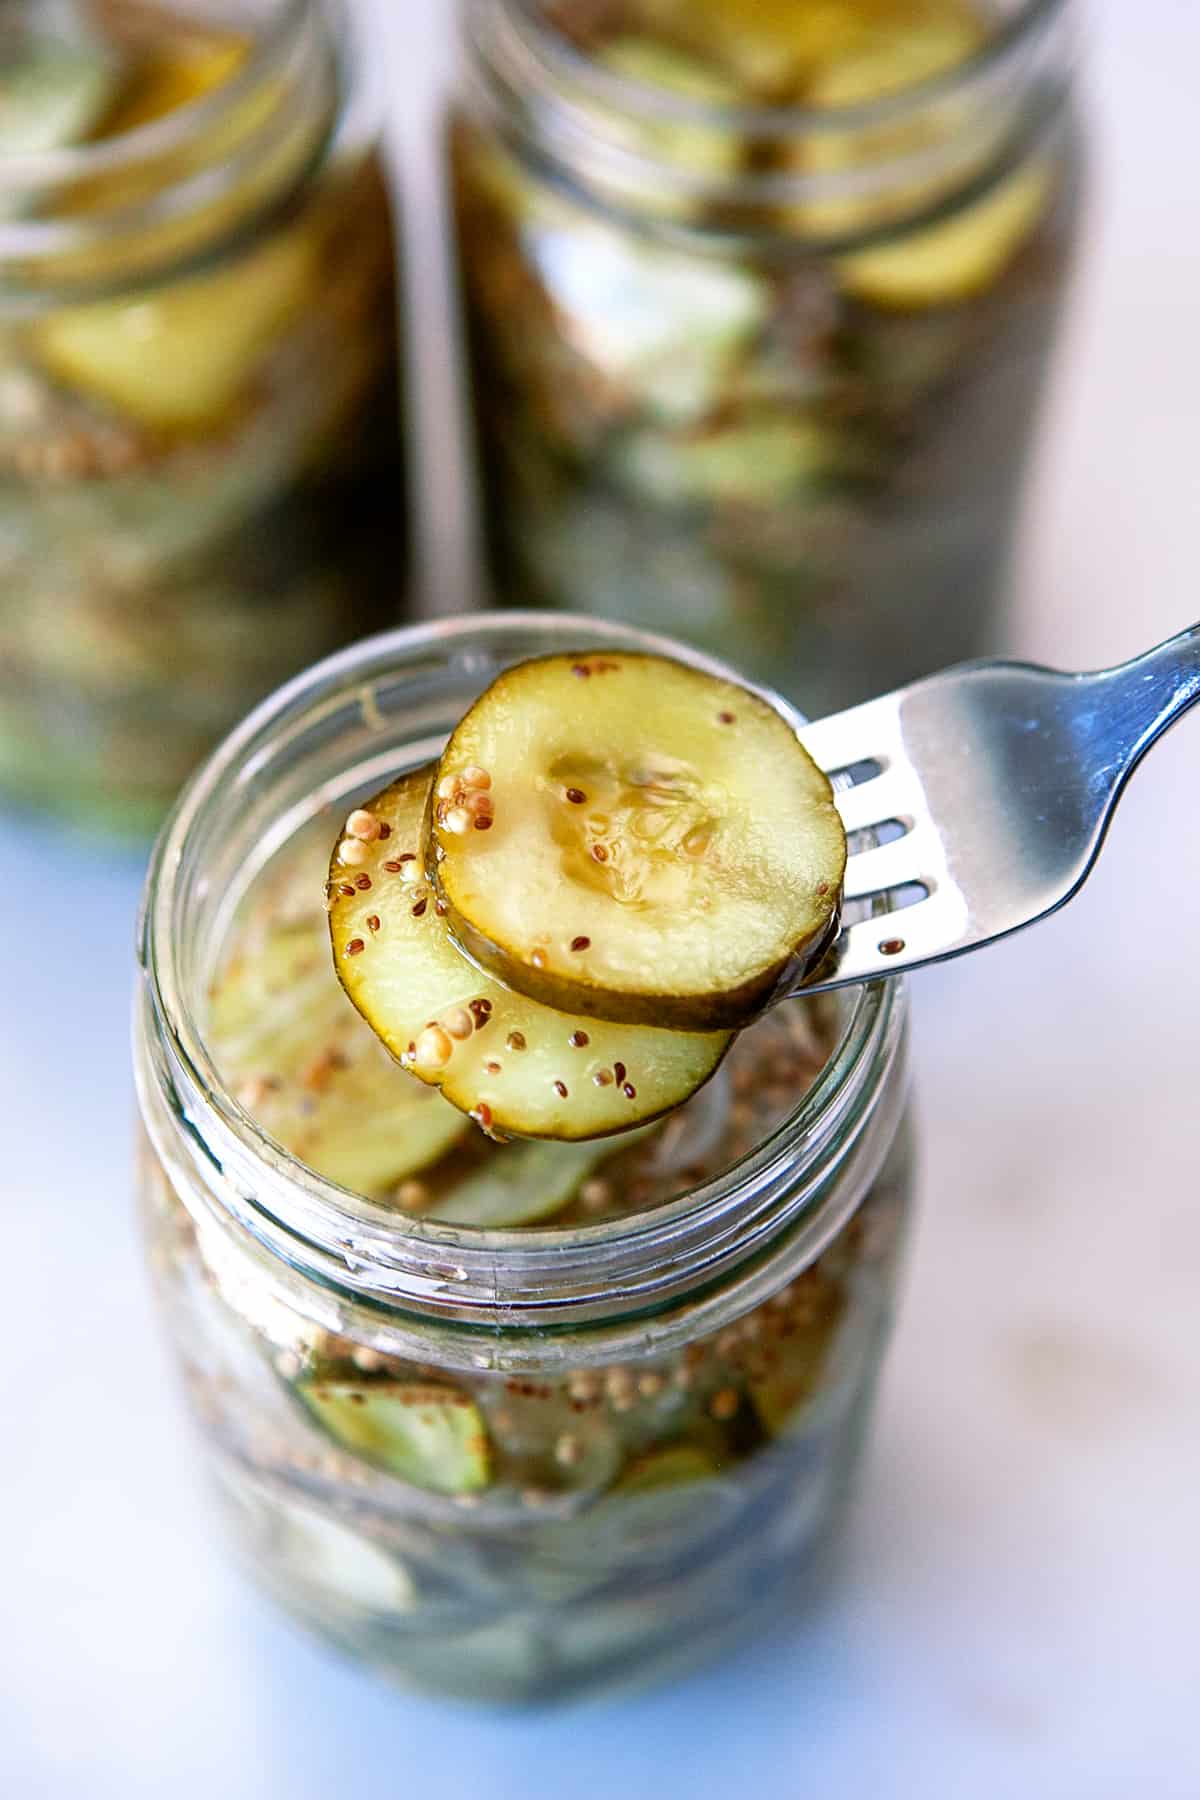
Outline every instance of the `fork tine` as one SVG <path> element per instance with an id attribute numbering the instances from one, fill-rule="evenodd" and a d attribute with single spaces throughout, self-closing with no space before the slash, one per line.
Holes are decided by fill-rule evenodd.
<path id="1" fill-rule="evenodd" d="M 895 765 L 886 769 L 881 775 L 835 792 L 835 804 L 848 834 L 897 819 L 908 824 L 919 814 L 921 798 L 919 785 L 911 768 Z"/>
<path id="2" fill-rule="evenodd" d="M 919 881 L 932 891 L 940 862 L 933 855 L 934 845 L 928 830 L 919 825 L 903 835 L 884 844 L 852 855 L 847 862 L 844 893 L 846 901 L 862 899 Z"/>
<path id="3" fill-rule="evenodd" d="M 888 761 L 901 749 L 896 695 L 886 695 L 805 725 L 800 732 L 801 742 L 821 768 L 830 774 L 866 760 Z"/>

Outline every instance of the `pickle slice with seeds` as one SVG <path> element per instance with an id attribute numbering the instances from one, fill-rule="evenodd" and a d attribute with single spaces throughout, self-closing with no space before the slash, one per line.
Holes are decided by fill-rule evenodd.
<path id="1" fill-rule="evenodd" d="M 730 1041 L 729 1032 L 690 1033 L 607 1024 L 549 1009 L 482 974 L 454 945 L 424 875 L 422 842 L 434 771 L 428 768 L 403 777 L 369 803 L 364 830 L 388 833 L 365 840 L 349 835 L 334 849 L 329 884 L 330 930 L 336 968 L 350 999 L 401 1064 L 492 1133 L 577 1141 L 622 1132 L 674 1109 L 715 1071 Z"/>
<path id="2" fill-rule="evenodd" d="M 452 935 L 472 960 L 513 988 L 552 1007 L 604 1019 L 693 1030 L 739 1027 L 820 958 L 836 927 L 847 850 L 829 782 L 801 746 L 791 725 L 769 703 L 741 686 L 667 658 L 616 651 L 536 659 L 504 672 L 465 715 L 442 755 L 430 818 L 433 875 Z"/>
<path id="3" fill-rule="evenodd" d="M 453 1387 L 388 1381 L 366 1382 L 311 1381 L 298 1384 L 295 1392 L 329 1435 L 345 1449 L 421 1488 L 447 1494 L 474 1492 L 486 1487 L 491 1479 L 489 1442 L 483 1420 L 470 1396 Z"/>
<path id="4" fill-rule="evenodd" d="M 435 1093 L 407 1081 L 346 1000 L 330 969 L 325 919 L 319 909 L 306 919 L 272 919 L 260 940 L 231 959 L 222 970 L 211 993 L 209 1019 L 211 1047 L 222 1077 L 259 1125 L 291 1153 L 329 1180 L 372 1198 L 384 1198 L 397 1182 L 437 1162 L 470 1127 L 465 1119 Z"/>

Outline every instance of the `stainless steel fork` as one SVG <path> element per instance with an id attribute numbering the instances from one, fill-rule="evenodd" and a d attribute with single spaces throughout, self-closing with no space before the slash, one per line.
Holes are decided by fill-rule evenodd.
<path id="1" fill-rule="evenodd" d="M 850 840 L 842 927 L 818 976 L 800 991 L 811 992 L 879 978 L 948 958 L 1001 938 L 1054 912 L 1077 892 L 1093 866 L 1123 786 L 1148 748 L 1200 698 L 1200 623 L 1126 664 L 1091 674 L 1067 674 L 1029 664 L 992 660 L 970 662 L 805 727 L 801 740 L 838 787 L 837 804 Z"/>

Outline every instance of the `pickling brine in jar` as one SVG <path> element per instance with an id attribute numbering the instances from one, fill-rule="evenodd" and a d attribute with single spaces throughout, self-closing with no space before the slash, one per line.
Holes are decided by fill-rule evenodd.
<path id="1" fill-rule="evenodd" d="M 391 216 L 358 45 L 341 11 L 315 0 L 199 5 L 192 0 L 18 0 L 0 18 L 0 660 L 0 784 L 13 798 L 66 811 L 84 823 L 140 830 L 154 823 L 185 776 L 250 705 L 303 665 L 399 614 L 406 576 Z"/>
<path id="2" fill-rule="evenodd" d="M 1072 106 L 1069 0 L 766 0 L 465 0 L 466 82 L 448 134 L 489 568 L 500 601 L 581 609 L 681 635 L 788 693 L 815 716 L 1000 644 L 1007 558 L 1039 401 L 1066 287 L 1077 201 L 1079 142 Z"/>
<path id="3" fill-rule="evenodd" d="M 380 947 L 412 912 L 415 936 L 442 929 L 430 894 L 410 878 L 412 821 L 360 810 L 384 779 L 425 766 L 473 699 L 506 667 L 565 649 L 608 657 L 673 647 L 593 622 L 501 614 L 380 637 L 293 684 L 221 750 L 189 790 L 156 851 L 144 913 L 135 1052 L 145 1132 L 139 1182 L 146 1242 L 164 1319 L 231 1537 L 255 1580 L 315 1632 L 404 1683 L 477 1698 L 535 1700 L 659 1677 L 811 1599 L 831 1570 L 890 1320 L 911 1193 L 903 988 L 897 983 L 779 1005 L 717 1051 L 707 1081 L 669 1114 L 605 1138 L 494 1140 L 494 1121 L 466 1113 L 394 1062 L 338 984 L 326 907 L 345 887 Z M 494 1046 L 484 1065 L 527 1107 L 539 1045 L 508 1021 L 481 995 L 439 1015 L 448 1033 Z M 603 1025 L 561 1032 L 562 1088 L 581 1104 Z M 632 1091 L 656 1028 L 622 1026 Z M 343 855 L 335 895 L 326 893 L 330 851 L 347 820 L 363 854 Z"/>

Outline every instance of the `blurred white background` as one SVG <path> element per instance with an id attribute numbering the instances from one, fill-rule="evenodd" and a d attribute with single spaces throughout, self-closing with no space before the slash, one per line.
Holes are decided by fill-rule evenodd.
<path id="1" fill-rule="evenodd" d="M 316 1800 L 330 1795 L 729 1800 L 745 1791 L 838 1799 L 1197 1800 L 1196 1672 L 1200 1227 L 1195 1154 L 1200 934 L 1200 719 L 1157 749 L 1125 799 L 1097 874 L 1071 909 L 1030 935 L 915 982 L 919 1084 L 925 1131 L 924 1207 L 844 1585 L 834 1609 L 675 1688 L 616 1706 L 546 1715 L 479 1714 L 395 1696 L 312 1646 L 242 1588 L 211 1534 L 170 1380 L 154 1339 L 130 1218 L 128 1163 L 132 1103 L 124 1050 L 138 869 L 25 825 L 0 827 L 7 1016 L 0 1042 L 0 1137 L 7 1194 L 0 1391 L 0 1531 L 6 1551 L 0 1615 L 0 1795 L 5 1800 Z M 1087 15 L 1094 166 L 1083 265 L 1029 498 L 1018 601 L 1019 649 L 1067 667 L 1095 666 L 1131 654 L 1200 615 L 1196 538 L 1200 517 L 1200 246 L 1195 233 L 1200 9 L 1190 0 L 1096 0 Z M 449 0 L 382 0 L 390 42 L 395 150 L 408 208 L 410 297 L 424 445 L 418 464 L 427 583 L 440 608 L 456 605 L 469 579 L 436 200 L 435 98 L 449 63 Z"/>

